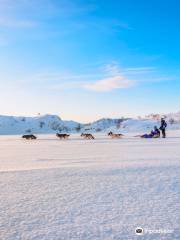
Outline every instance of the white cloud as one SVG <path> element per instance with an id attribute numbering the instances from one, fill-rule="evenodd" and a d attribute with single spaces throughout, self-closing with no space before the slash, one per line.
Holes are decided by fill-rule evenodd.
<path id="1" fill-rule="evenodd" d="M 80 73 L 60 72 L 50 71 L 38 73 L 33 75 L 34 76 L 29 77 L 29 81 L 35 82 L 39 84 L 43 84 L 50 89 L 56 90 L 63 89 L 83 89 L 93 91 L 101 92 L 105 92 L 112 91 L 116 89 L 123 89 L 133 87 L 137 82 L 133 79 L 129 79 L 120 69 L 116 63 L 112 63 L 114 64 L 109 64 L 99 68 L 89 70 L 85 73 Z M 26 80 L 27 83 L 27 77 Z"/>
<path id="2" fill-rule="evenodd" d="M 172 76 L 167 76 L 158 71 L 155 67 L 146 66 L 120 68 L 118 63 L 114 62 L 102 66 L 86 68 L 86 72 L 72 73 L 68 71 L 64 71 L 44 70 L 38 73 L 21 78 L 24 79 L 26 84 L 33 84 L 37 85 L 42 88 L 42 86 L 47 89 L 56 90 L 66 90 L 71 89 L 82 90 L 82 89 L 90 91 L 101 92 L 108 92 L 112 91 L 116 89 L 124 89 L 131 88 L 137 85 L 156 82 L 174 80 L 178 80 Z"/>
<path id="3" fill-rule="evenodd" d="M 73 74 L 69 72 L 52 72 L 40 73 L 33 76 L 33 78 L 37 83 L 37 81 L 46 84 L 49 88 L 54 90 L 57 89 L 84 89 L 92 91 L 102 92 L 106 92 L 111 91 L 116 89 L 120 89 L 133 87 L 136 83 L 136 81 L 129 78 L 125 76 L 116 63 L 112 63 L 114 64 L 108 64 L 98 69 L 91 69 L 91 71 L 88 70 L 86 73 Z"/>
<path id="4" fill-rule="evenodd" d="M 120 89 L 132 87 L 135 83 L 136 82 L 131 81 L 120 75 L 116 75 L 118 76 L 113 76 L 109 78 L 104 78 L 106 79 L 99 80 L 93 83 L 91 83 L 84 85 L 84 88 L 89 90 L 102 92 L 106 92 L 111 91 L 115 89 Z"/>
<path id="5" fill-rule="evenodd" d="M 134 67 L 120 68 L 119 64 L 117 62 L 113 62 L 110 64 L 105 65 L 104 70 L 106 72 L 113 75 L 122 74 L 131 74 L 136 75 L 150 73 L 155 72 L 157 69 L 156 68 L 151 66 L 141 67 Z"/>
<path id="6" fill-rule="evenodd" d="M 89 90 L 101 92 L 106 92 L 111 91 L 117 89 L 129 88 L 135 85 L 135 81 L 131 80 L 124 76 L 123 72 L 115 61 L 113 63 L 105 65 L 103 68 L 104 73 L 104 77 L 101 79 L 94 82 L 92 82 L 88 83 L 83 86 L 84 88 Z"/>
<path id="7" fill-rule="evenodd" d="M 126 68 L 124 71 L 130 74 L 142 74 L 155 72 L 157 69 L 154 67 L 128 67 L 130 68 Z"/>
<path id="8" fill-rule="evenodd" d="M 106 72 L 106 74 L 110 75 L 108 74 L 113 75 L 119 75 L 122 71 L 120 69 L 119 65 L 115 62 L 114 62 L 110 64 L 106 64 L 104 67 L 104 71 Z"/>

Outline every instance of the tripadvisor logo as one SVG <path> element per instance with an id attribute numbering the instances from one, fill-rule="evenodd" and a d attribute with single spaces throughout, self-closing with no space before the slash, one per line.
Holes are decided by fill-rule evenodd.
<path id="1" fill-rule="evenodd" d="M 143 235 L 144 234 L 144 230 L 140 227 L 138 227 L 135 229 L 135 233 L 138 235 Z"/>

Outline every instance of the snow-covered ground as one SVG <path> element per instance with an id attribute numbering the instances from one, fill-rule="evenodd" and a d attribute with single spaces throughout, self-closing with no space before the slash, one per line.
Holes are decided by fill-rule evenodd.
<path id="1" fill-rule="evenodd" d="M 0 136 L 0 239 L 5 240 L 67 240 L 71 239 L 90 240 L 117 240 L 150 239 L 155 240 L 180 239 L 180 135 L 180 131 L 168 131 L 168 139 L 144 139 L 134 138 L 132 134 L 128 134 L 125 138 L 117 140 L 108 138 L 105 134 L 96 134 L 96 140 L 83 140 L 77 135 L 73 135 L 67 140 L 59 140 L 53 135 L 38 135 L 38 139 L 34 141 L 22 140 L 20 136 Z M 135 227 L 142 227 L 146 233 L 142 236 L 136 236 Z M 152 233 L 152 231 L 168 231 L 168 233 Z"/>

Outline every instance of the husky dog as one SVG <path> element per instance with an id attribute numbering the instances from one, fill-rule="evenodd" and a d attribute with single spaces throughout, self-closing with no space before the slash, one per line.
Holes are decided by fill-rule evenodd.
<path id="1" fill-rule="evenodd" d="M 57 133 L 56 136 L 61 139 L 65 139 L 69 137 L 71 135 L 65 134 L 61 134 Z"/>
<path id="2" fill-rule="evenodd" d="M 116 134 L 112 132 L 110 132 L 109 131 L 108 136 L 111 136 L 113 138 L 121 138 L 125 135 L 121 134 Z"/>
<path id="3" fill-rule="evenodd" d="M 38 138 L 34 135 L 32 134 L 25 134 L 27 135 L 23 135 L 22 138 L 24 138 L 28 140 L 33 140 Z"/>
<path id="4" fill-rule="evenodd" d="M 82 137 L 84 137 L 86 139 L 95 139 L 93 135 L 91 134 L 86 133 L 82 133 L 81 136 Z"/>

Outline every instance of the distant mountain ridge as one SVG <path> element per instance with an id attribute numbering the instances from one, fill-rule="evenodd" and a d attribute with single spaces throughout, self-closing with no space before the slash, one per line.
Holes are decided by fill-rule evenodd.
<path id="1" fill-rule="evenodd" d="M 84 124 L 74 121 L 70 121 L 62 120 L 59 116 L 55 115 L 45 114 L 47 115 L 41 115 L 34 117 L 26 117 L 6 116 L 0 115 L 0 135 L 13 134 L 38 133 L 51 133 L 60 132 L 64 133 L 66 132 L 70 133 L 91 132 L 106 132 L 110 131 L 119 132 L 141 132 L 148 131 L 153 128 L 154 125 L 159 125 L 160 119 L 163 115 L 165 117 L 168 123 L 168 128 L 173 129 L 180 129 L 180 112 L 177 113 L 170 113 L 165 115 L 155 114 L 151 114 L 143 118 L 139 118 L 135 119 L 131 118 L 119 118 L 115 119 L 107 118 L 103 118 L 88 124 Z"/>

